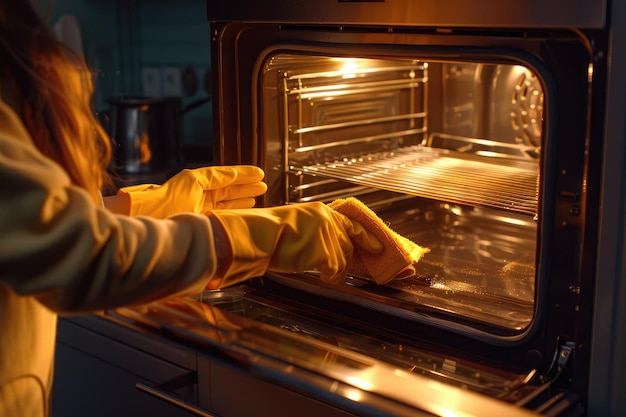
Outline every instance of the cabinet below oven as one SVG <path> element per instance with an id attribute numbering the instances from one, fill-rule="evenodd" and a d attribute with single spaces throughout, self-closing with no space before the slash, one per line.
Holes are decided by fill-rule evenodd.
<path id="1" fill-rule="evenodd" d="M 119 319 L 108 314 L 98 314 L 59 319 L 52 403 L 52 415 L 68 417 L 89 416 L 94 417 L 152 415 L 164 417 L 212 416 L 219 417 L 269 416 L 274 417 L 297 415 L 301 417 L 327 416 L 332 417 L 348 417 L 360 415 L 392 415 L 369 410 L 344 410 L 334 405 L 311 397 L 288 387 L 279 385 L 229 359 L 209 350 L 201 350 L 184 342 Z"/>
<path id="2" fill-rule="evenodd" d="M 195 352 L 160 341 L 152 336 L 134 331 L 127 326 L 98 315 L 60 319 L 57 330 L 58 334 L 55 361 L 55 375 L 52 398 L 52 415 L 69 417 L 78 416 L 121 416 L 154 415 L 173 417 L 187 417 L 196 415 L 178 406 L 167 403 L 140 390 L 137 386 L 156 387 L 166 382 L 179 381 L 178 386 L 170 387 L 172 398 L 183 403 L 198 403 L 198 384 L 196 380 L 197 361 Z"/>

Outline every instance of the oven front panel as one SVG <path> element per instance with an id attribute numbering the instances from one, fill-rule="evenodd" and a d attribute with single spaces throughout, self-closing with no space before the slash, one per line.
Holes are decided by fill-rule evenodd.
<path id="1" fill-rule="evenodd" d="M 266 22 L 318 24 L 368 25 L 428 27 L 437 26 L 442 27 L 557 28 L 604 28 L 608 0 L 529 0 L 514 2 L 504 2 L 496 0 L 290 0 L 275 0 L 260 2 L 252 0 L 238 0 L 236 6 L 228 2 L 209 2 L 207 17 L 212 21 Z"/>
<path id="2" fill-rule="evenodd" d="M 212 22 L 216 158 L 223 164 L 252 163 L 266 169 L 269 190 L 261 205 L 290 204 L 311 198 L 326 201 L 310 185 L 319 181 L 331 184 L 329 193 L 347 189 L 374 207 L 418 243 L 425 238 L 436 245 L 432 262 L 425 261 L 417 287 L 410 282 L 379 286 L 352 277 L 344 286 L 322 285 L 314 275 L 269 276 L 249 284 L 271 298 L 273 293 L 285 292 L 306 302 L 308 297 L 326 300 L 329 317 L 355 310 L 386 320 L 384 327 L 446 349 L 453 349 L 494 363 L 519 365 L 528 372 L 535 370 L 540 384 L 562 370 L 562 363 L 553 368 L 555 354 L 574 345 L 582 348 L 578 354 L 583 365 L 587 344 L 581 337 L 579 310 L 586 307 L 591 294 L 580 291 L 585 262 L 587 227 L 593 227 L 587 205 L 589 173 L 590 95 L 595 83 L 602 83 L 601 73 L 594 74 L 593 55 L 587 39 L 571 31 L 531 31 L 447 30 L 441 34 L 417 29 L 399 33 L 364 26 L 345 31 L 342 27 L 266 23 Z M 457 199 L 435 187 L 442 195 L 392 187 L 380 176 L 370 185 L 340 172 L 319 174 L 305 171 L 335 164 L 328 137 L 351 144 L 354 137 L 390 137 L 387 124 L 404 133 L 395 141 L 384 141 L 385 152 L 417 154 L 420 168 L 435 159 L 470 167 L 476 165 L 487 181 L 506 179 L 511 170 L 528 176 L 512 189 L 530 197 L 523 206 L 502 204 L 503 189 L 488 188 L 492 197 L 475 202 L 476 192 Z M 294 74 L 329 73 L 328 60 L 376 62 L 377 66 L 394 73 L 399 62 L 407 66 L 394 75 L 407 85 L 400 94 L 389 89 L 374 99 L 353 86 L 355 100 L 331 100 L 327 85 L 309 77 L 305 83 Z M 498 91 L 498 83 L 477 90 L 478 81 L 508 79 L 521 80 L 511 99 L 523 93 L 531 105 L 524 114 L 511 110 L 511 103 L 493 101 L 476 91 Z M 382 123 L 371 131 L 345 115 L 357 112 Z M 375 141 L 355 146 L 368 155 L 380 150 Z M 468 256 L 483 255 L 484 259 L 463 264 L 458 254 L 467 249 Z M 512 122 L 527 118 L 520 135 L 510 134 Z M 320 120 L 340 129 L 327 136 L 320 129 Z M 585 381 L 579 379 L 569 388 L 586 393 Z M 453 262 L 442 265 L 439 261 L 454 251 Z M 488 260 L 507 260 L 489 270 Z M 485 171 L 485 156 L 494 159 Z M 481 78 L 488 71 L 501 77 Z M 484 116 L 488 111 L 495 115 L 489 123 Z M 326 89 L 321 101 L 314 94 Z M 466 100 L 467 96 L 480 97 L 482 101 Z M 306 92 L 297 90 L 312 81 Z M 456 288 L 445 287 L 444 283 L 455 283 Z"/>

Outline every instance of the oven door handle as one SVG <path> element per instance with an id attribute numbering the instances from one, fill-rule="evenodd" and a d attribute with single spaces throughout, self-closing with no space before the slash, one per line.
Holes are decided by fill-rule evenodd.
<path id="1" fill-rule="evenodd" d="M 153 396 L 161 400 L 169 403 L 177 407 L 185 410 L 202 417 L 218 417 L 198 407 L 185 401 L 178 399 L 168 392 L 169 389 L 177 389 L 195 382 L 196 378 L 196 372 L 190 371 L 172 380 L 159 385 L 156 388 L 140 382 L 135 384 L 136 389 Z"/>

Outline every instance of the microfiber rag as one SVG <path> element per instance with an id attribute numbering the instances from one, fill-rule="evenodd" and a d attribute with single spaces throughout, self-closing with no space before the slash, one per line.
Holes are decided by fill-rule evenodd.
<path id="1" fill-rule="evenodd" d="M 408 239 L 400 235 L 385 224 L 372 210 L 359 200 L 353 197 L 344 199 L 339 199 L 329 203 L 329 207 L 359 223 L 382 243 L 383 249 L 379 254 L 372 254 L 361 250 L 357 247 L 353 256 L 353 264 L 349 270 L 350 274 L 374 280 L 377 284 L 384 284 L 394 279 L 403 279 L 416 275 L 414 264 L 420 260 L 424 254 L 431 250 L 420 246 Z"/>

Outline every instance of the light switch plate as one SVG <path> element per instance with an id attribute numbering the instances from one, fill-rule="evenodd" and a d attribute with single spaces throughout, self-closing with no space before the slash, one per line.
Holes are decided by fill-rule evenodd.
<path id="1" fill-rule="evenodd" d="M 144 95 L 148 97 L 160 97 L 162 94 L 162 73 L 160 68 L 154 67 L 144 67 L 141 72 L 142 82 L 142 90 Z"/>
<path id="2" fill-rule="evenodd" d="M 181 72 L 180 68 L 174 67 L 164 67 L 161 74 L 162 80 L 162 94 L 165 96 L 174 96 L 178 97 L 182 96 L 182 89 Z"/>

